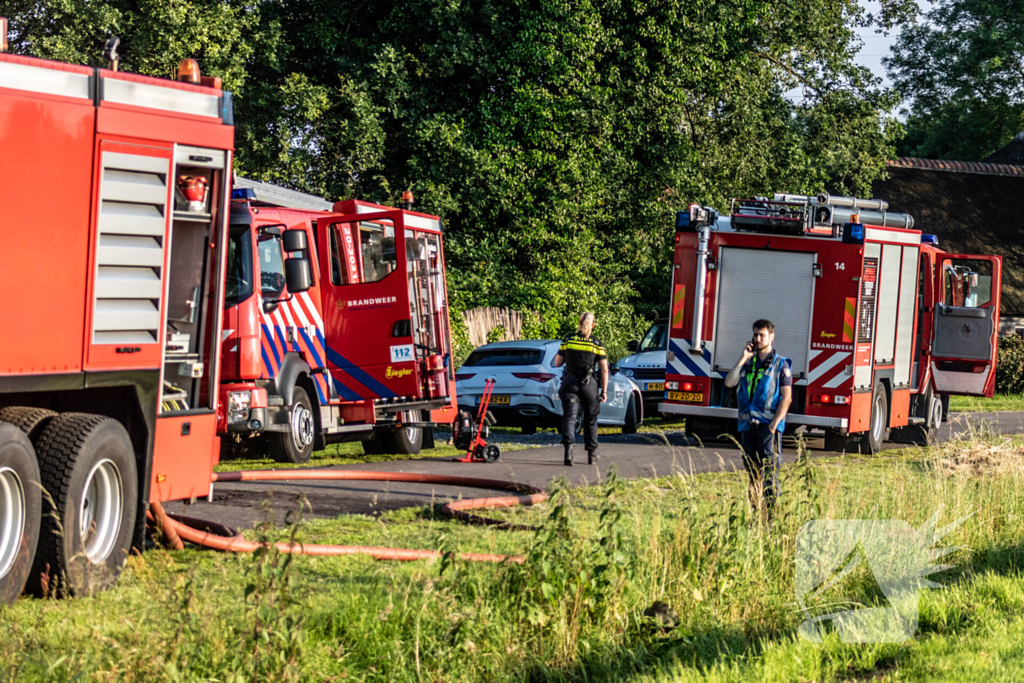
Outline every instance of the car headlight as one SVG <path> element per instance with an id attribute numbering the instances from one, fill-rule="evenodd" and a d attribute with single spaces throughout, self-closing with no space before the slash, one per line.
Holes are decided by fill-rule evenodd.
<path id="1" fill-rule="evenodd" d="M 628 377 L 632 378 L 634 375 L 634 370 L 630 368 L 627 368 L 622 370 L 622 374 L 626 377 Z"/>
<path id="2" fill-rule="evenodd" d="M 251 403 L 251 391 L 248 390 L 244 391 L 234 391 L 228 393 L 228 420 L 229 424 L 239 422 L 243 422 L 248 420 Z"/>

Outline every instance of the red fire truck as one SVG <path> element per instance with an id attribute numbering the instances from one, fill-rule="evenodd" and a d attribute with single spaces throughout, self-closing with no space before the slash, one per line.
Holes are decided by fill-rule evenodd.
<path id="1" fill-rule="evenodd" d="M 454 420 L 455 406 L 441 221 L 435 216 L 353 200 L 334 203 L 267 184 L 236 178 L 231 210 L 219 431 L 237 444 L 262 450 L 278 460 L 296 463 L 308 461 L 313 450 L 330 441 L 361 440 L 367 452 L 412 453 L 433 445 L 432 426 Z M 288 286 L 288 255 L 306 258 L 313 266 L 302 291 Z"/>
<path id="2" fill-rule="evenodd" d="M 132 547 L 142 548 L 145 510 L 150 501 L 166 501 L 208 494 L 211 469 L 219 456 L 216 405 L 221 368 L 219 358 L 233 141 L 232 100 L 216 78 L 201 78 L 193 61 L 185 60 L 177 82 L 117 72 L 113 53 L 109 69 L 84 67 L 0 53 L 0 144 L 6 163 L 0 165 L 0 189 L 6 216 L 0 227 L 1 320 L 5 323 L 0 339 L 0 602 L 10 602 L 23 591 L 86 594 L 115 582 Z M 43 207 L 58 206 L 61 217 L 52 221 Z"/>
<path id="3" fill-rule="evenodd" d="M 793 360 L 794 398 L 786 423 L 825 430 L 827 448 L 876 451 L 886 439 L 921 442 L 944 418 L 950 394 L 992 396 L 994 391 L 1001 266 L 1001 257 L 944 253 L 934 237 L 914 229 L 911 215 L 889 212 L 886 201 L 830 196 L 776 195 L 770 199 L 734 200 L 731 216 L 720 217 L 711 209 L 694 206 L 678 215 L 671 296 L 671 327 L 663 414 L 685 415 L 688 432 L 707 438 L 734 429 L 736 414 L 735 392 L 725 389 L 724 376 L 736 364 L 756 319 L 769 319 L 776 325 L 776 349 Z"/>

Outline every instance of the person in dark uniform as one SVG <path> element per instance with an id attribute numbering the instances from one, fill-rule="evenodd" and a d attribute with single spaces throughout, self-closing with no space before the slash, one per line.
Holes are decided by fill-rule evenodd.
<path id="1" fill-rule="evenodd" d="M 774 346 L 775 335 L 773 322 L 762 319 L 753 323 L 753 340 L 747 343 L 738 362 L 725 378 L 725 387 L 737 387 L 738 419 L 744 463 L 750 478 L 750 494 L 752 506 L 756 509 L 762 499 L 765 505 L 764 514 L 770 519 L 773 505 L 778 495 L 777 479 L 782 457 L 782 435 L 785 428 L 785 417 L 792 399 L 792 378 L 791 361 L 777 353 Z"/>
<path id="2" fill-rule="evenodd" d="M 575 439 L 575 425 L 579 408 L 583 408 L 585 445 L 588 455 L 588 464 L 593 464 L 598 458 L 598 431 L 597 422 L 600 406 L 607 398 L 607 386 L 609 379 L 609 368 L 603 343 L 591 336 L 594 325 L 594 314 L 587 312 L 580 317 L 578 332 L 563 341 L 553 362 L 554 367 L 565 366 L 559 393 L 563 408 L 562 441 L 564 448 L 564 465 L 573 466 L 572 450 Z M 599 369 L 599 379 L 594 378 L 594 369 Z"/>

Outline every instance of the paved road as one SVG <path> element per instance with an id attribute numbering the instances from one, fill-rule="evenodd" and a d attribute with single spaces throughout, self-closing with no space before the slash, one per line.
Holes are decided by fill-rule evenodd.
<path id="1" fill-rule="evenodd" d="M 574 485 L 596 484 L 610 465 L 615 462 L 622 477 L 639 478 L 684 473 L 742 470 L 741 453 L 731 444 L 716 443 L 699 447 L 680 431 L 662 434 L 615 435 L 601 438 L 601 460 L 594 466 L 585 465 L 586 454 L 581 444 L 576 445 L 578 465 L 571 468 L 563 466 L 561 446 L 552 446 L 505 452 L 495 464 L 465 464 L 452 462 L 450 458 L 434 458 L 337 466 L 327 469 L 429 473 L 509 480 L 544 487 L 557 477 L 564 476 Z M 306 517 L 333 517 L 342 513 L 372 514 L 403 507 L 428 505 L 453 499 L 505 494 L 473 488 L 401 483 L 345 481 L 270 482 L 216 484 L 212 503 L 201 501 L 189 506 L 179 503 L 168 504 L 168 510 L 224 523 L 239 528 L 249 528 L 258 520 L 262 503 L 272 488 L 271 506 L 281 522 L 286 510 L 293 508 L 297 493 L 304 494 L 313 508 Z M 963 432 L 983 424 L 1000 433 L 1024 433 L 1024 412 L 956 414 L 937 434 L 940 441 L 946 441 L 952 431 Z M 834 455 L 823 450 L 823 440 L 811 438 L 808 444 L 814 456 Z M 784 454 L 784 463 L 790 463 L 796 458 L 793 449 L 789 447 Z"/>

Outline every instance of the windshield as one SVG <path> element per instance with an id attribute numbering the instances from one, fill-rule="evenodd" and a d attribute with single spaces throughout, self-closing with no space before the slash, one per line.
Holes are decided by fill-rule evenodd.
<path id="1" fill-rule="evenodd" d="M 252 280 L 252 250 L 250 233 L 247 227 L 246 229 L 230 233 L 228 245 L 226 282 L 225 301 L 229 304 L 236 304 L 248 298 L 253 293 Z"/>
<path id="2" fill-rule="evenodd" d="M 666 322 L 657 322 L 648 331 L 639 345 L 638 352 L 654 351 L 667 349 L 668 331 L 668 326 Z"/>
<path id="3" fill-rule="evenodd" d="M 462 366 L 464 367 L 495 366 L 513 366 L 538 365 L 542 362 L 543 353 L 542 349 L 526 349 L 505 348 L 501 349 L 478 350 L 473 352 Z"/>

